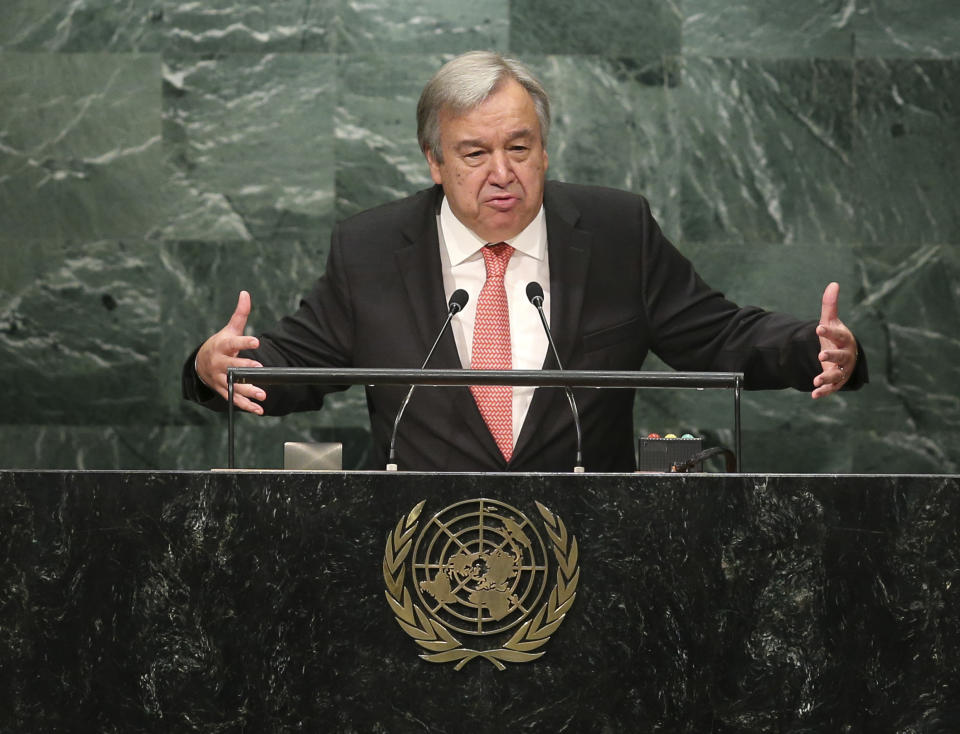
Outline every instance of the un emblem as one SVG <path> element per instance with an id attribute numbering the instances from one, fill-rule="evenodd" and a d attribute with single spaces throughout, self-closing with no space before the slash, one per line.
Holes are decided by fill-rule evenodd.
<path id="1" fill-rule="evenodd" d="M 473 658 L 484 658 L 503 671 L 507 662 L 528 662 L 543 656 L 542 648 L 563 620 L 574 600 L 579 579 L 577 541 L 567 533 L 564 523 L 546 507 L 536 502 L 557 564 L 552 590 L 547 592 L 551 577 L 548 550 L 537 526 L 519 510 L 501 501 L 477 498 L 443 508 L 419 528 L 423 501 L 401 518 L 387 539 L 383 565 L 387 599 L 400 626 L 426 651 L 420 658 L 435 663 L 455 662 L 457 671 Z M 479 637 L 506 636 L 512 629 L 512 634 L 499 646 L 476 649 L 463 646 L 454 633 Z M 416 598 L 409 593 L 405 581 L 408 568 Z"/>

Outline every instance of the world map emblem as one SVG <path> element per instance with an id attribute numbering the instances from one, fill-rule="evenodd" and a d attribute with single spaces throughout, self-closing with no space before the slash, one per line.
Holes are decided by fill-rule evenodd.
<path id="1" fill-rule="evenodd" d="M 518 509 L 502 501 L 482 498 L 460 502 L 442 509 L 420 525 L 424 500 L 399 520 L 387 539 L 383 563 L 387 599 L 400 626 L 425 651 L 420 658 L 435 663 L 453 662 L 457 671 L 472 659 L 484 658 L 503 671 L 508 663 L 523 663 L 538 659 L 546 652 L 542 648 L 563 621 L 574 600 L 579 579 L 577 542 L 559 517 L 542 504 L 535 503 L 549 542 L 545 544 L 539 526 Z M 493 643 L 475 647 L 461 644 L 460 636 L 492 639 Z"/>

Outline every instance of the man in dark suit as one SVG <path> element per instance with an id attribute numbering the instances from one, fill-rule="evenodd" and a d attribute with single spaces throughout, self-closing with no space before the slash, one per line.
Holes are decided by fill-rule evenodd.
<path id="1" fill-rule="evenodd" d="M 650 349 L 677 370 L 744 371 L 747 389 L 783 388 L 811 389 L 814 398 L 866 382 L 866 368 L 853 335 L 837 316 L 838 285 L 832 282 L 824 292 L 819 323 L 732 304 L 701 281 L 688 261 L 665 239 L 642 197 L 614 190 L 546 182 L 549 101 L 539 82 L 519 63 L 491 53 L 473 51 L 445 64 L 427 85 L 418 104 L 418 136 L 436 187 L 358 215 L 336 226 L 326 271 L 295 313 L 258 338 L 244 335 L 251 299 L 244 291 L 228 324 L 199 348 L 184 365 L 184 396 L 223 409 L 228 366 L 419 367 L 445 317 L 447 299 L 457 287 L 467 290 L 472 299 L 441 342 L 431 368 L 555 368 L 536 312 L 523 295 L 527 282 L 541 282 L 561 361 L 566 369 L 639 369 Z M 402 469 L 564 471 L 572 466 L 575 429 L 562 390 L 435 388 L 418 390 L 405 415 L 398 446 Z M 584 462 L 590 471 L 634 470 L 631 391 L 584 390 L 576 394 L 583 420 Z M 236 384 L 235 405 L 258 415 L 320 408 L 325 388 L 263 388 Z M 366 390 L 375 448 L 372 465 L 382 467 L 403 388 L 374 387 Z"/>

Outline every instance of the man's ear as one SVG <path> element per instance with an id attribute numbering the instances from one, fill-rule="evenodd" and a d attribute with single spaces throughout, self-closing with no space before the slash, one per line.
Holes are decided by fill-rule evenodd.
<path id="1" fill-rule="evenodd" d="M 428 148 L 425 152 L 426 159 L 430 168 L 431 176 L 435 184 L 442 185 L 442 174 L 440 165 L 433 156 L 432 151 Z"/>

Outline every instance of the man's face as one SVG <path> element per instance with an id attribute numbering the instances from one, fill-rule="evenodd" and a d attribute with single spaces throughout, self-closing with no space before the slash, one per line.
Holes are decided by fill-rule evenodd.
<path id="1" fill-rule="evenodd" d="M 541 207 L 548 157 L 541 140 L 539 124 L 532 98 L 520 84 L 511 79 L 504 83 L 479 106 L 460 115 L 454 115 L 445 110 L 441 111 L 439 118 L 443 163 L 438 163 L 428 149 L 426 155 L 434 182 L 441 185 L 455 216 L 470 229 L 488 242 L 500 242 L 516 236 L 533 220 Z"/>

